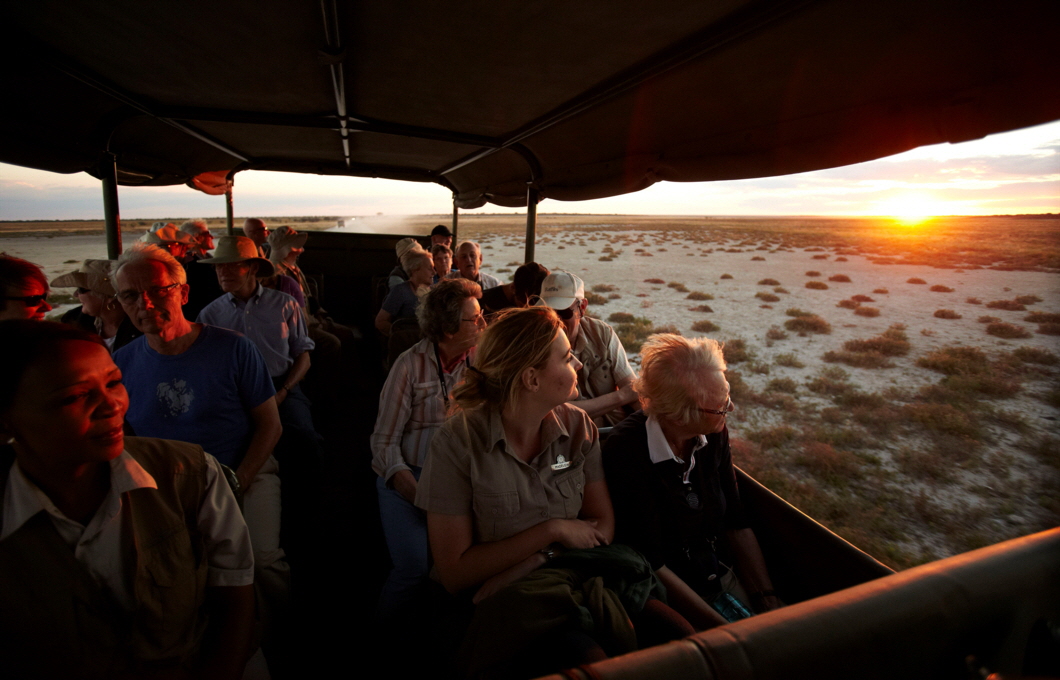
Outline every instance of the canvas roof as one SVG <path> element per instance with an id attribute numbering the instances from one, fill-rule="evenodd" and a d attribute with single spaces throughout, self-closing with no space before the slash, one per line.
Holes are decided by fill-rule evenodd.
<path id="1" fill-rule="evenodd" d="M 1052 0 L 1011 3 L 956 0 L 801 1 L 679 0 L 580 2 L 447 2 L 149 2 L 126 0 L 38 0 L 3 4 L 4 104 L 0 109 L 0 161 L 59 172 L 94 171 L 109 152 L 116 155 L 121 184 L 180 184 L 203 172 L 259 169 L 439 182 L 451 189 L 462 207 L 525 205 L 528 182 L 548 199 L 581 200 L 637 191 L 657 181 L 723 180 L 795 173 L 870 160 L 925 144 L 957 142 L 1060 118 L 1060 4 Z"/>

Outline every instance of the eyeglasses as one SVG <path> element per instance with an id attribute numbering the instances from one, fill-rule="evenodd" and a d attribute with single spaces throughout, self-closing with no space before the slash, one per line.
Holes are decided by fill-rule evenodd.
<path id="1" fill-rule="evenodd" d="M 81 287 L 76 288 L 76 294 L 81 295 L 87 294 L 91 291 L 89 289 Z"/>
<path id="2" fill-rule="evenodd" d="M 471 318 L 462 318 L 462 321 L 472 323 L 476 325 L 485 324 L 486 322 L 484 315 L 480 312 Z"/>
<path id="3" fill-rule="evenodd" d="M 120 292 L 114 297 L 122 304 L 130 306 L 137 303 L 143 296 L 145 292 L 154 302 L 166 298 L 177 287 L 181 285 L 180 283 L 173 283 L 165 286 L 156 286 L 150 287 L 142 291 L 128 290 Z"/>
<path id="4" fill-rule="evenodd" d="M 705 413 L 716 415 L 725 416 L 730 413 L 735 409 L 735 406 L 731 399 L 732 398 L 727 398 L 727 402 L 723 410 L 715 410 L 698 407 L 698 410 Z"/>
<path id="5" fill-rule="evenodd" d="M 561 310 L 554 310 L 559 318 L 564 321 L 571 320 L 574 316 L 576 312 L 581 312 L 581 300 L 577 299 L 571 307 Z"/>
<path id="6" fill-rule="evenodd" d="M 46 300 L 49 294 L 45 293 L 46 294 L 41 294 L 26 296 L 3 296 L 3 299 L 22 301 L 27 308 L 33 308 L 41 306 Z"/>

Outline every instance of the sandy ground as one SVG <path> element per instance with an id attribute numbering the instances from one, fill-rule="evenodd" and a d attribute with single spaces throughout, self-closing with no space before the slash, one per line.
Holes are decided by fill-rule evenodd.
<path id="1" fill-rule="evenodd" d="M 1028 311 L 1060 312 L 1060 275 L 1048 272 L 940 269 L 924 265 L 879 265 L 860 255 L 845 255 L 847 261 L 838 262 L 834 251 L 796 247 L 789 252 L 757 250 L 744 239 L 706 243 L 689 240 L 682 232 L 642 230 L 586 230 L 576 222 L 565 233 L 539 236 L 535 259 L 552 269 L 565 269 L 580 275 L 588 286 L 610 283 L 619 297 L 589 308 L 597 316 L 605 319 L 614 312 L 628 312 L 659 325 L 672 324 L 684 335 L 702 335 L 691 330 L 692 322 L 708 318 L 721 328 L 709 336 L 722 340 L 744 339 L 757 362 L 768 364 L 768 374 L 756 374 L 736 365 L 752 388 L 760 392 L 774 378 L 791 377 L 801 384 L 828 365 L 821 358 L 826 351 L 842 349 L 845 340 L 871 338 L 897 323 L 904 324 L 913 350 L 907 356 L 894 358 L 894 368 L 872 369 L 842 367 L 863 391 L 879 393 L 894 387 L 913 393 L 922 386 L 940 381 L 941 375 L 916 366 L 917 358 L 935 349 L 955 345 L 979 347 L 990 355 L 1020 347 L 1037 347 L 1060 355 L 1060 337 L 1034 334 L 1035 324 L 1023 322 L 1027 312 L 986 309 L 986 302 L 1036 294 L 1043 301 L 1028 307 Z M 0 239 L 1 250 L 40 263 L 50 278 L 71 270 L 84 258 L 105 256 L 105 242 L 99 234 Z M 1004 409 L 1021 414 L 1032 436 L 1057 437 L 1060 411 L 1039 398 L 1045 391 L 1058 389 L 1054 371 L 1042 368 L 1048 379 L 1025 382 L 1021 394 L 1001 401 Z M 957 483 L 942 487 L 906 480 L 909 491 L 926 490 L 952 513 L 989 502 L 993 488 L 988 470 L 965 471 Z M 1007 451 L 1009 494 L 1049 494 L 1049 486 L 1041 487 L 1042 463 L 1018 449 L 1016 433 L 999 432 L 996 442 Z M 524 255 L 521 237 L 508 233 L 481 236 L 486 271 L 507 280 Z M 765 333 L 789 320 L 784 311 L 793 306 L 821 316 L 833 326 L 830 334 L 801 337 L 789 331 L 787 339 L 768 341 Z M 1001 526 L 989 536 L 995 541 L 1041 528 L 1043 515 L 1033 508 L 988 520 Z M 747 407 L 731 424 L 732 431 L 792 421 L 792 414 Z M 985 314 L 1032 330 L 1029 339 L 1005 340 L 989 336 L 977 319 Z M 905 547 L 931 557 L 955 553 L 942 536 L 926 531 Z M 869 295 L 881 315 L 868 319 L 836 304 L 856 294 Z M 666 285 L 646 283 L 646 278 L 682 283 L 690 290 L 712 294 L 713 300 L 694 301 Z M 801 389 L 796 397 L 812 411 L 830 406 L 828 399 Z M 782 367 L 773 362 L 778 354 L 795 354 L 805 368 Z M 884 465 L 892 465 L 889 456 L 910 441 L 880 443 Z M 950 320 L 933 317 L 937 309 L 955 310 L 963 318 Z M 765 305 L 755 294 L 761 292 L 777 294 L 781 301 Z M 787 292 L 773 293 L 775 285 L 758 285 L 765 278 L 775 279 Z M 608 245 L 619 254 L 611 261 L 599 262 Z M 806 289 L 809 280 L 826 282 L 828 290 Z M 947 294 L 928 290 L 936 283 L 955 289 Z M 713 313 L 694 313 L 688 308 L 707 304 Z M 829 282 L 829 276 L 848 275 L 851 283 Z M 906 283 L 912 276 L 925 280 L 924 285 Z M 807 277 L 807 271 L 819 271 L 821 276 Z M 967 298 L 977 298 L 984 304 L 970 304 Z"/>

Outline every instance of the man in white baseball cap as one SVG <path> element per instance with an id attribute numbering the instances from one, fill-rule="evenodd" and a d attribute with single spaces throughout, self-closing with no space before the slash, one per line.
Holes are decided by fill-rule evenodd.
<path id="1" fill-rule="evenodd" d="M 584 283 L 578 276 L 558 269 L 545 278 L 542 284 L 540 297 L 535 304 L 552 307 L 562 321 L 574 354 L 583 365 L 578 371 L 579 396 L 575 404 L 586 411 L 598 426 L 612 426 L 627 417 L 623 406 L 630 405 L 634 411 L 639 408 L 637 395 L 632 386 L 635 375 L 628 361 L 625 351 L 613 329 L 604 321 L 586 316 L 588 302 L 584 296 Z"/>

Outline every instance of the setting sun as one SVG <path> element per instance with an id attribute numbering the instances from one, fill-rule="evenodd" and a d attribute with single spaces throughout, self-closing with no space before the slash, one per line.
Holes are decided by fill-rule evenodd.
<path id="1" fill-rule="evenodd" d="M 893 198 L 879 204 L 879 215 L 884 216 L 890 216 L 902 225 L 911 226 L 920 224 L 934 217 L 951 212 L 945 204 L 924 195 L 916 194 L 910 194 Z"/>

